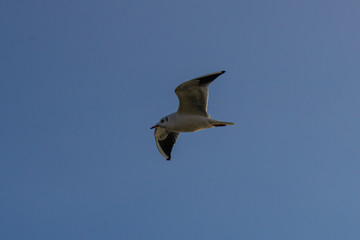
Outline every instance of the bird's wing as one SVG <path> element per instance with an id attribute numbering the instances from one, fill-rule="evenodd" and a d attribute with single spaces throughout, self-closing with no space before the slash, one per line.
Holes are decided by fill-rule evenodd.
<path id="1" fill-rule="evenodd" d="M 199 77 L 185 82 L 180 85 L 175 89 L 175 93 L 176 93 L 179 99 L 179 104 L 178 113 L 194 114 L 209 117 L 207 112 L 208 92 L 208 87 L 212 81 L 213 81 L 219 76 L 226 71 L 221 71 L 205 75 Z"/>
<path id="2" fill-rule="evenodd" d="M 178 132 L 172 132 L 160 127 L 159 127 L 155 129 L 154 134 L 157 147 L 159 151 L 166 160 L 170 160 L 171 156 L 171 152 L 174 145 L 176 141 L 179 134 Z"/>

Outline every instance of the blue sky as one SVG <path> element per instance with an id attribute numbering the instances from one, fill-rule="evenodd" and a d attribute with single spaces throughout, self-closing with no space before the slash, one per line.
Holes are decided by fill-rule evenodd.
<path id="1" fill-rule="evenodd" d="M 360 51 L 360 1 L 201 1 L 13 1 L 3 0 L 0 4 L 0 124 L 0 238 L 8 240 L 23 239 L 256 239 L 360 239 L 360 166 L 359 129 Z M 173 91 L 180 83 L 198 76 L 222 70 L 228 71 L 210 85 L 209 114 L 220 120 L 236 122 L 235 126 L 181 134 L 174 148 L 171 161 L 166 161 L 157 150 L 150 127 L 162 117 L 177 110 L 178 101 Z"/>

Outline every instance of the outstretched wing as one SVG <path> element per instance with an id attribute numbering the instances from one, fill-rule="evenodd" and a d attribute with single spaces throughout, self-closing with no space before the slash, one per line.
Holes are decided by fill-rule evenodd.
<path id="1" fill-rule="evenodd" d="M 219 76 L 226 72 L 224 71 L 214 73 L 205 75 L 185 82 L 180 85 L 174 90 L 177 95 L 179 100 L 179 104 L 178 113 L 194 114 L 209 117 L 207 112 L 208 92 L 208 87 L 212 81 L 213 81 Z"/>
<path id="2" fill-rule="evenodd" d="M 166 130 L 166 129 L 159 127 L 155 129 L 154 134 L 157 147 L 159 151 L 166 160 L 170 160 L 171 158 L 171 152 L 174 145 L 176 141 L 179 134 L 179 133 Z"/>

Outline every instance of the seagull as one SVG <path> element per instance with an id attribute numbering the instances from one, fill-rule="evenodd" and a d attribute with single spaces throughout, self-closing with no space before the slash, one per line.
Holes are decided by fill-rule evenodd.
<path id="1" fill-rule="evenodd" d="M 179 106 L 177 112 L 168 115 L 162 118 L 157 124 L 149 129 L 155 129 L 154 134 L 157 147 L 159 151 L 166 160 L 171 160 L 171 152 L 174 145 L 180 132 L 194 132 L 205 129 L 215 127 L 222 127 L 228 125 L 234 125 L 234 123 L 230 122 L 219 121 L 212 118 L 210 116 L 207 112 L 208 92 L 208 87 L 212 81 L 225 72 L 226 71 L 221 71 L 198 77 L 180 84 L 175 90 L 175 92 L 179 100 Z"/>

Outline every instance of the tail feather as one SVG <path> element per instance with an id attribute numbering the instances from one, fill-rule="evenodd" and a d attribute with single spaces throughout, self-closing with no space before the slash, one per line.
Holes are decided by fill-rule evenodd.
<path id="1" fill-rule="evenodd" d="M 214 119 L 210 119 L 209 121 L 213 126 L 217 127 L 229 125 L 235 125 L 235 123 L 231 122 L 219 121 Z"/>

